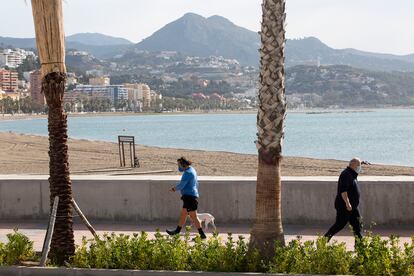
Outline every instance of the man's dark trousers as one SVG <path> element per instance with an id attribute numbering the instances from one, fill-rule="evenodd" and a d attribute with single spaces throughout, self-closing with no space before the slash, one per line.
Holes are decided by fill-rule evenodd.
<path id="1" fill-rule="evenodd" d="M 324 236 L 328 238 L 330 240 L 333 236 L 344 228 L 348 222 L 349 222 L 353 229 L 354 235 L 359 238 L 362 238 L 361 231 L 361 226 L 359 210 L 357 209 L 352 209 L 352 211 L 349 211 L 343 208 L 337 208 L 336 211 L 337 209 L 336 221 Z"/>

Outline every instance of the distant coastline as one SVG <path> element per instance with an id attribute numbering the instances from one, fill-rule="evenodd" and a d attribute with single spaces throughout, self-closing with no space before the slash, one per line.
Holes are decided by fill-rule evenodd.
<path id="1" fill-rule="evenodd" d="M 251 110 L 220 110 L 214 111 L 214 110 L 206 112 L 204 111 L 193 111 L 171 112 L 163 112 L 159 113 L 153 112 L 143 112 L 139 113 L 129 112 L 90 112 L 68 113 L 68 117 L 86 117 L 109 116 L 132 116 L 165 115 L 190 115 L 223 114 L 256 114 L 258 109 L 253 109 Z M 405 106 L 403 107 L 397 106 L 393 107 L 379 108 L 365 107 L 360 108 L 358 107 L 354 108 L 334 109 L 313 108 L 307 109 L 288 109 L 288 113 L 317 114 L 340 113 L 370 112 L 374 112 L 377 110 L 397 110 L 414 109 L 414 106 Z M 15 120 L 40 119 L 47 118 L 47 114 L 0 114 L 0 121 L 8 120 L 6 121 Z"/>

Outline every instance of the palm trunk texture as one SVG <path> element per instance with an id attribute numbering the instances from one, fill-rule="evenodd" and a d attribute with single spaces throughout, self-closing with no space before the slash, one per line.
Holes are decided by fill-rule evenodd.
<path id="1" fill-rule="evenodd" d="M 284 67 L 285 29 L 285 0 L 263 0 L 262 8 L 263 14 L 260 34 L 262 45 L 260 51 L 261 62 L 259 97 L 259 106 L 257 118 L 257 127 L 258 131 L 256 144 L 258 149 L 258 168 L 256 194 L 256 219 L 251 233 L 250 248 L 257 249 L 266 257 L 271 257 L 274 253 L 275 242 L 285 245 L 281 214 L 281 175 L 280 168 L 282 156 L 282 145 L 284 134 L 284 122 L 286 114 L 285 86 L 284 81 L 285 72 Z"/>
<path id="2" fill-rule="evenodd" d="M 45 96 L 48 108 L 49 153 L 50 160 L 49 165 L 50 175 L 49 179 L 50 189 L 50 205 L 52 209 L 54 196 L 59 196 L 59 202 L 54 232 L 52 238 L 50 256 L 53 262 L 59 265 L 63 265 L 75 252 L 73 228 L 73 219 L 71 202 L 72 198 L 72 192 L 68 159 L 67 132 L 67 117 L 64 112 L 63 105 L 63 98 L 66 78 L 65 55 L 62 4 L 62 0 L 32 0 L 32 9 L 36 35 L 36 42 L 41 64 L 42 80 L 42 92 Z"/>
<path id="3" fill-rule="evenodd" d="M 66 75 L 63 73 L 50 73 L 43 78 L 42 83 L 42 89 L 46 97 L 48 109 L 49 153 L 49 163 L 50 175 L 49 179 L 50 189 L 50 196 L 51 208 L 55 196 L 59 196 L 59 202 L 54 232 L 52 238 L 50 257 L 55 262 L 62 264 L 70 258 L 75 252 L 71 203 L 72 197 L 72 192 L 68 159 L 67 132 L 67 117 L 63 109 L 63 97 L 65 86 L 65 81 Z"/>

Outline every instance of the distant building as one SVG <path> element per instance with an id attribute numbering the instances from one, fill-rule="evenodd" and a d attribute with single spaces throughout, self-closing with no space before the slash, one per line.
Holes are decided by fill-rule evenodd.
<path id="1" fill-rule="evenodd" d="M 73 91 L 74 94 L 83 95 L 88 97 L 99 98 L 104 98 L 109 99 L 112 103 L 116 104 L 119 100 L 128 100 L 128 90 L 122 85 L 83 85 L 81 84 L 76 86 L 76 87 Z"/>
<path id="2" fill-rule="evenodd" d="M 202 79 L 204 80 L 199 80 L 198 84 L 203 87 L 207 87 L 209 85 L 210 81 L 208 80 L 206 80 Z"/>
<path id="3" fill-rule="evenodd" d="M 155 57 L 167 59 L 168 60 L 172 58 L 173 57 L 177 56 L 178 53 L 175 51 L 162 51 Z"/>
<path id="4" fill-rule="evenodd" d="M 78 51 L 74 50 L 76 51 L 69 51 L 68 50 L 67 55 L 74 56 L 87 56 L 90 54 L 86 51 Z"/>
<path id="5" fill-rule="evenodd" d="M 7 56 L 0 52 L 0 67 L 2 67 L 6 66 L 7 60 Z"/>
<path id="6" fill-rule="evenodd" d="M 143 106 L 146 107 L 151 107 L 151 91 L 147 85 L 148 89 L 143 89 Z"/>
<path id="7" fill-rule="evenodd" d="M 162 99 L 162 95 L 157 93 L 154 91 L 152 91 L 148 85 L 144 83 L 138 83 L 134 84 L 124 84 L 124 86 L 128 91 L 128 100 L 134 103 L 138 103 L 138 102 L 142 103 L 142 106 L 147 108 L 151 107 L 152 103 Z"/>
<path id="8" fill-rule="evenodd" d="M 20 94 L 20 98 L 23 98 L 30 97 L 30 90 L 21 90 L 17 92 Z"/>
<path id="9" fill-rule="evenodd" d="M 39 70 L 34 70 L 30 75 L 30 95 L 32 99 L 32 101 L 42 106 L 44 106 L 46 103 L 44 95 L 42 92 L 42 84 L 41 71 Z"/>
<path id="10" fill-rule="evenodd" d="M 110 79 L 111 78 L 102 76 L 100 77 L 94 77 L 89 79 L 89 84 L 92 85 L 99 85 L 106 86 L 110 85 Z"/>
<path id="11" fill-rule="evenodd" d="M 8 70 L 1 70 L 0 68 L 0 90 L 2 90 L 6 92 L 13 92 L 17 90 L 18 88 L 18 74 L 16 71 Z"/>
<path id="12" fill-rule="evenodd" d="M 152 102 L 156 102 L 158 100 L 162 100 L 162 94 L 159 94 L 154 91 L 152 91 L 150 92 L 151 100 Z"/>
<path id="13" fill-rule="evenodd" d="M 205 100 L 209 98 L 202 93 L 193 93 L 192 95 L 192 99 L 195 100 Z"/>
<path id="14" fill-rule="evenodd" d="M 75 74 L 76 73 L 67 73 L 66 85 L 75 85 L 79 82 L 77 82 L 77 78 Z"/>
<path id="15" fill-rule="evenodd" d="M 128 100 L 135 101 L 144 101 L 144 98 L 148 100 L 148 97 L 150 97 L 150 93 L 151 91 L 150 87 L 146 84 L 142 83 L 138 83 L 134 84 L 124 84 L 124 85 L 128 90 Z"/>
<path id="16" fill-rule="evenodd" d="M 0 66 L 7 66 L 11 68 L 15 68 L 22 64 L 28 55 L 35 56 L 33 52 L 20 49 L 17 48 L 13 50 L 11 49 L 4 49 L 4 50 L 0 52 Z"/>
<path id="17" fill-rule="evenodd" d="M 225 101 L 225 97 L 224 97 L 221 95 L 217 93 L 213 93 L 210 97 L 210 99 L 219 101 L 223 102 Z"/>
<path id="18" fill-rule="evenodd" d="M 30 81 L 30 76 L 32 73 L 32 71 L 25 71 L 24 73 L 23 71 L 23 76 L 24 80 L 28 81 L 29 83 Z"/>
<path id="19" fill-rule="evenodd" d="M 128 91 L 125 87 L 118 85 L 114 85 L 116 86 L 110 86 L 110 90 L 111 100 L 114 104 L 115 105 L 117 105 L 119 101 L 126 100 L 128 99 Z"/>
<path id="20" fill-rule="evenodd" d="M 22 80 L 18 80 L 18 86 L 19 90 L 27 90 L 28 88 L 28 81 L 27 83 L 24 79 Z"/>
<path id="21" fill-rule="evenodd" d="M 138 83 L 133 84 L 125 83 L 124 86 L 127 89 L 128 93 L 128 100 L 131 101 L 141 101 L 143 97 L 142 94 L 142 84 L 138 84 Z"/>
<path id="22" fill-rule="evenodd" d="M 5 97 L 8 97 L 12 99 L 13 100 L 19 100 L 20 98 L 20 93 L 18 92 L 6 92 L 5 95 Z"/>
<path id="23" fill-rule="evenodd" d="M 313 66 L 315 66 L 320 67 L 321 63 L 319 58 L 316 59 L 304 60 L 300 62 L 300 65 Z"/>
<path id="24" fill-rule="evenodd" d="M 86 73 L 88 76 L 103 76 L 103 71 L 101 70 L 95 69 L 91 69 L 93 70 L 87 70 Z"/>

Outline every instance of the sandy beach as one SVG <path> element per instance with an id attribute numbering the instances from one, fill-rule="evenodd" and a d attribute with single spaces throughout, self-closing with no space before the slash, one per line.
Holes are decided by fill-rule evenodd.
<path id="1" fill-rule="evenodd" d="M 199 175 L 218 176 L 255 176 L 257 171 L 257 156 L 255 155 L 195 150 L 187 150 L 151 147 L 138 145 L 136 150 L 141 166 L 137 169 L 133 169 L 124 173 L 135 173 L 164 170 L 171 170 L 170 174 L 177 174 L 176 159 L 183 155 L 192 160 Z M 48 174 L 48 137 L 2 132 L 0 136 L 0 174 Z M 71 174 L 101 174 L 107 170 L 110 171 L 119 169 L 118 145 L 114 143 L 95 141 L 69 139 L 69 153 Z M 284 157 L 282 165 L 282 174 L 286 176 L 316 176 L 320 175 L 331 176 L 337 175 L 348 163 L 344 161 L 332 160 L 325 160 L 297 157 Z M 393 176 L 398 175 L 414 175 L 414 168 L 410 167 L 378 165 L 371 165 L 364 168 L 363 175 Z"/>

